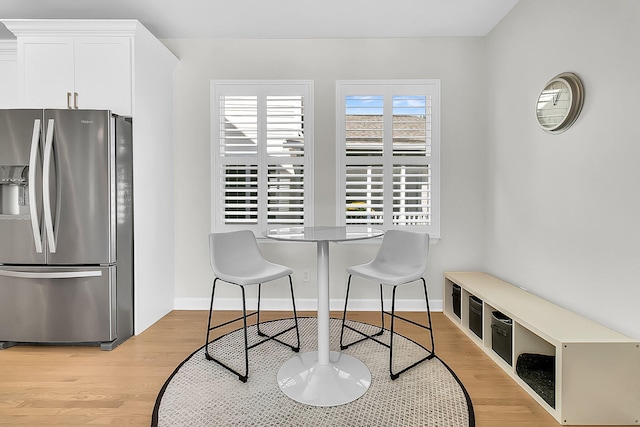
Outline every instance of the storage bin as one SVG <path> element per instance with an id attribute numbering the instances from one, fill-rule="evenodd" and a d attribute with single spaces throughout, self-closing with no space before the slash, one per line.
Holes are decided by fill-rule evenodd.
<path id="1" fill-rule="evenodd" d="M 469 328 L 480 338 L 482 338 L 482 307 L 483 303 L 482 300 L 473 295 L 469 295 Z"/>
<path id="2" fill-rule="evenodd" d="M 504 360 L 510 365 L 512 365 L 512 319 L 498 311 L 493 311 L 492 314 L 491 324 L 492 334 L 492 349 Z"/>
<path id="3" fill-rule="evenodd" d="M 555 408 L 555 356 L 543 355 L 539 354 L 523 353 L 518 356 L 516 367 L 516 371 L 519 377 L 526 383 L 546 402 L 553 408 Z"/>
<path id="4" fill-rule="evenodd" d="M 455 315 L 459 318 L 461 317 L 461 288 L 459 285 L 453 284 L 452 289 L 452 297 L 453 311 Z"/>

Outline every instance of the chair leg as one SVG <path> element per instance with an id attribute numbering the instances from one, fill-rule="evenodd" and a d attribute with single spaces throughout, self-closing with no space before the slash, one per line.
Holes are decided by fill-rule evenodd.
<path id="1" fill-rule="evenodd" d="M 435 349 L 430 310 L 426 284 L 426 280 L 422 278 L 426 304 L 428 326 L 423 325 L 412 320 L 395 314 L 396 295 L 397 285 L 392 287 L 392 301 L 391 312 L 384 311 L 383 294 L 383 285 L 380 283 L 381 317 L 382 326 L 379 332 L 371 335 L 367 335 L 360 331 L 345 324 L 346 319 L 348 300 L 352 276 L 350 275 L 348 280 L 342 321 L 342 325 L 340 339 L 340 346 L 341 350 L 345 350 L 351 345 L 370 339 L 388 348 L 389 348 L 389 371 L 391 379 L 395 380 L 403 373 L 426 360 L 435 357 Z M 395 330 L 395 322 L 396 318 L 430 331 L 431 349 L 428 355 L 398 372 L 393 373 L 393 349 Z M 384 314 L 390 315 L 390 336 L 389 345 L 373 337 L 380 335 L 384 332 Z M 345 327 L 363 336 L 361 339 L 345 345 L 343 341 L 344 331 Z"/>
<path id="2" fill-rule="evenodd" d="M 267 339 L 258 343 L 257 345 L 269 340 L 273 340 L 292 349 L 295 352 L 299 352 L 300 346 L 299 331 L 298 327 L 297 314 L 295 306 L 295 300 L 291 275 L 288 275 L 293 306 L 294 322 L 294 326 L 288 328 L 272 336 L 265 333 L 260 330 L 260 312 L 261 290 L 261 284 L 258 285 L 258 298 L 257 319 L 257 332 L 259 336 L 266 337 Z M 297 330 L 296 331 L 296 335 L 297 345 L 292 345 L 281 340 L 277 338 L 279 336 L 293 329 Z"/>
<path id="3" fill-rule="evenodd" d="M 239 318 L 211 327 L 212 316 L 214 301 L 215 290 L 218 278 L 215 278 L 212 287 L 212 291 L 209 311 L 207 331 L 205 345 L 205 358 L 208 360 L 213 361 L 238 376 L 238 377 L 242 382 L 246 382 L 248 378 L 248 342 L 246 318 L 246 307 L 244 286 L 243 288 L 241 285 L 243 305 L 243 314 L 242 318 Z M 210 332 L 214 329 L 230 324 L 243 318 L 245 349 L 245 374 L 243 375 L 238 372 L 221 361 L 213 357 L 209 352 L 210 336 Z"/>
<path id="4" fill-rule="evenodd" d="M 206 337 L 205 344 L 205 357 L 209 360 L 213 360 L 208 351 L 210 331 L 211 331 L 211 323 L 213 307 L 216 284 L 218 278 L 215 278 L 212 285 L 212 289 L 210 305 L 208 319 L 208 324 Z"/>
<path id="5" fill-rule="evenodd" d="M 242 295 L 243 311 L 243 326 L 244 332 L 245 354 L 245 372 L 244 376 L 240 375 L 239 374 L 239 378 L 242 382 L 246 382 L 248 378 L 249 366 L 249 358 L 248 353 L 249 347 L 248 340 L 247 323 L 246 300 L 245 290 L 244 286 L 241 286 Z"/>
<path id="6" fill-rule="evenodd" d="M 260 330 L 260 312 L 261 292 L 261 283 L 258 284 L 257 305 L 257 309 L 256 313 L 257 313 L 256 325 L 257 333 L 258 335 L 263 337 L 268 336 Z"/>
<path id="7" fill-rule="evenodd" d="M 341 351 L 349 347 L 344 345 L 343 344 L 343 340 L 345 324 L 347 309 L 349 292 L 350 290 L 350 285 L 352 276 L 350 274 L 349 276 L 346 291 L 345 299 L 345 303 L 343 313 L 341 329 L 340 340 L 340 345 Z"/>
<path id="8" fill-rule="evenodd" d="M 391 379 L 394 380 L 398 378 L 400 374 L 394 374 L 392 369 L 393 365 L 393 346 L 394 332 L 395 314 L 395 310 L 396 290 L 397 286 L 393 286 L 392 291 L 392 302 L 391 321 L 390 319 L 391 325 L 390 331 L 389 358 L 389 370 Z"/>
<path id="9" fill-rule="evenodd" d="M 425 278 L 421 278 L 425 295 L 427 314 L 428 326 L 422 325 L 409 319 L 395 315 L 395 296 L 396 286 L 393 287 L 392 305 L 391 320 L 390 356 L 389 365 L 390 376 L 392 380 L 397 379 L 401 374 L 414 367 L 426 360 L 432 359 L 435 355 L 435 349 L 432 324 L 426 284 Z M 392 371 L 393 352 L 394 321 L 396 317 L 400 319 L 413 324 L 424 329 L 428 329 L 430 333 L 431 349 L 428 355 L 409 366 L 396 373 Z"/>
<path id="10" fill-rule="evenodd" d="M 371 339 L 381 344 L 387 346 L 383 343 L 372 337 L 383 335 L 384 331 L 384 311 L 382 293 L 382 284 L 380 289 L 381 301 L 381 307 L 382 325 L 379 331 L 373 334 L 368 335 L 346 324 L 346 317 L 349 293 L 350 289 L 351 280 L 352 276 L 349 275 L 345 299 L 340 339 L 340 346 L 341 350 L 345 350 L 350 346 L 358 343 L 363 341 L 367 339 Z M 348 344 L 343 344 L 344 330 L 346 328 L 353 331 L 363 336 L 363 338 Z"/>
<path id="11" fill-rule="evenodd" d="M 206 359 L 217 363 L 226 369 L 238 376 L 241 381 L 246 382 L 248 378 L 249 366 L 248 351 L 253 348 L 268 341 L 272 340 L 291 348 L 294 352 L 298 352 L 300 348 L 300 339 L 299 328 L 294 295 L 292 279 L 289 274 L 289 282 L 292 300 L 292 304 L 295 324 L 273 335 L 267 335 L 260 330 L 260 324 L 261 284 L 258 284 L 258 305 L 257 310 L 247 315 L 246 300 L 246 295 L 244 286 L 237 285 L 241 288 L 242 294 L 242 316 L 211 327 L 215 290 L 218 279 L 216 277 L 213 283 L 205 345 L 205 355 Z M 209 352 L 210 336 L 210 331 L 230 324 L 242 320 L 243 324 L 245 361 L 245 373 L 241 374 L 221 361 L 213 357 Z M 266 338 L 250 345 L 248 339 L 248 329 L 247 318 L 254 315 L 258 316 L 256 326 L 258 335 Z M 296 345 L 289 344 L 277 338 L 294 329 L 296 330 Z"/>
<path id="12" fill-rule="evenodd" d="M 430 332 L 431 350 L 431 356 L 432 358 L 435 354 L 435 343 L 434 339 L 432 323 L 430 310 L 429 303 L 427 288 L 425 279 L 423 277 L 422 279 L 424 292 L 427 311 L 428 328 Z"/>
<path id="13" fill-rule="evenodd" d="M 382 332 L 382 330 L 384 330 L 385 323 L 384 318 L 384 309 L 383 290 L 383 285 L 381 284 L 379 284 L 380 292 L 380 303 L 381 311 L 381 330 L 380 335 Z"/>
<path id="14" fill-rule="evenodd" d="M 299 333 L 297 313 L 295 303 L 295 299 L 293 285 L 291 275 L 289 275 L 290 293 L 291 293 L 293 313 L 297 342 L 297 346 L 291 349 L 295 352 L 299 352 L 300 348 L 300 337 Z"/>

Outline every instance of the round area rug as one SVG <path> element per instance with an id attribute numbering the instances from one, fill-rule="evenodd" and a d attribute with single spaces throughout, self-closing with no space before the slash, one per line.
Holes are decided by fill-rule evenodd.
<path id="1" fill-rule="evenodd" d="M 366 340 L 343 351 L 363 361 L 371 372 L 372 380 L 370 388 L 362 397 L 350 403 L 334 407 L 320 407 L 301 404 L 287 397 L 278 387 L 276 376 L 281 365 L 297 354 L 281 344 L 271 341 L 249 350 L 249 375 L 246 383 L 216 363 L 205 359 L 203 347 L 197 350 L 179 365 L 163 386 L 157 398 L 152 417 L 152 426 L 422 426 L 476 426 L 471 401 L 463 385 L 447 365 L 436 356 L 407 371 L 394 381 L 390 379 L 388 365 L 389 349 L 370 340 Z M 244 371 L 243 331 L 240 329 L 222 336 L 209 346 L 209 353 L 240 371 Z M 422 346 L 397 334 L 394 338 L 394 372 L 409 365 L 428 353 Z M 317 318 L 299 318 L 301 346 L 300 353 L 317 349 Z M 294 324 L 291 318 L 264 323 L 261 327 L 268 335 Z M 340 319 L 330 319 L 331 351 L 339 351 Z M 358 322 L 347 322 L 365 333 L 371 333 L 377 330 L 374 326 Z M 345 344 L 357 340 L 357 333 L 345 330 Z M 295 344 L 295 330 L 281 336 L 282 340 Z M 259 339 L 254 326 L 249 328 L 250 341 Z M 390 331 L 385 331 L 380 340 L 388 342 Z"/>

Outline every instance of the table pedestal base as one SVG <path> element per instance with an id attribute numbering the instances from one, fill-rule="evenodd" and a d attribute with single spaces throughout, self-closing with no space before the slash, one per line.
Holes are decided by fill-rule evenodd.
<path id="1" fill-rule="evenodd" d="M 318 352 L 312 352 L 304 353 L 290 359 L 278 370 L 277 379 L 280 389 L 289 397 L 298 402 L 314 406 L 336 406 L 348 403 L 357 399 L 363 395 L 369 387 L 371 382 L 371 375 L 369 370 L 359 359 L 343 353 L 331 351 L 328 365 L 318 363 Z"/>

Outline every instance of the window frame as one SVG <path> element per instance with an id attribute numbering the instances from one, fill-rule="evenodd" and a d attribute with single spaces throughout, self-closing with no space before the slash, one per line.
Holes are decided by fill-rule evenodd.
<path id="1" fill-rule="evenodd" d="M 347 223 L 346 207 L 347 191 L 347 165 L 368 165 L 364 158 L 371 158 L 369 165 L 373 166 L 379 163 L 384 168 L 383 193 L 385 212 L 383 224 L 369 224 L 370 226 L 386 230 L 399 229 L 428 232 L 433 239 L 439 239 L 441 222 L 440 209 L 440 198 L 441 118 L 440 97 L 441 85 L 440 79 L 404 79 L 400 80 L 340 80 L 336 82 L 336 159 L 337 163 L 336 214 L 336 224 L 344 227 Z M 384 149 L 382 156 L 361 156 L 357 157 L 347 156 L 346 142 L 346 96 L 377 96 L 387 97 L 413 95 L 428 95 L 431 100 L 431 119 L 430 154 L 417 157 L 394 156 L 392 150 Z M 386 196 L 393 193 L 393 177 L 394 157 L 397 161 L 410 159 L 408 164 L 428 165 L 430 170 L 430 225 L 393 225 L 393 210 L 388 210 L 393 204 L 393 197 Z M 385 128 L 383 145 L 388 148 L 392 146 L 392 131 Z M 390 116 L 385 108 L 384 116 L 391 123 L 393 116 L 393 109 Z M 391 105 L 392 100 L 387 100 L 385 105 Z M 348 157 L 353 157 L 351 163 Z"/>
<path id="2" fill-rule="evenodd" d="M 313 224 L 314 211 L 313 158 L 314 118 L 314 86 L 312 80 L 212 80 L 210 85 L 211 155 L 211 231 L 222 232 L 249 229 L 260 239 L 268 229 L 288 226 L 290 224 L 269 224 L 268 219 L 269 212 L 267 202 L 268 169 L 271 164 L 283 164 L 282 157 L 268 155 L 266 149 L 266 131 L 258 126 L 258 149 L 256 156 L 244 156 L 243 161 L 254 157 L 258 170 L 258 185 L 257 189 L 258 209 L 257 223 L 225 223 L 223 214 L 225 198 L 220 197 L 223 175 L 220 169 L 229 163 L 221 154 L 219 95 L 242 96 L 255 96 L 262 97 L 273 96 L 300 95 L 304 97 L 303 127 L 304 131 L 304 153 L 302 160 L 294 163 L 303 165 L 304 171 L 303 185 L 304 199 L 303 206 L 304 226 L 309 226 Z M 263 117 L 259 111 L 256 119 L 266 126 L 266 113 L 263 109 Z"/>

